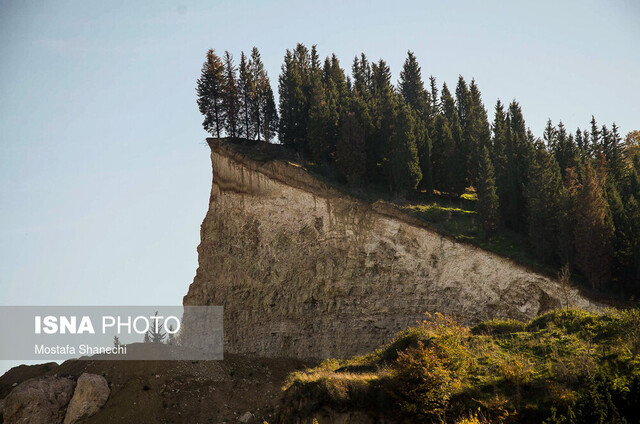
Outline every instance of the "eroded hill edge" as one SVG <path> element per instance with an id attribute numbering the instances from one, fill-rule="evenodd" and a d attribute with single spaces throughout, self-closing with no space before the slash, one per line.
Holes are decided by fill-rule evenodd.
<path id="1" fill-rule="evenodd" d="M 472 245 L 458 242 L 388 204 L 380 202 L 370 204 L 343 194 L 294 165 L 274 158 L 268 147 L 256 147 L 242 151 L 220 140 L 208 139 L 212 154 L 213 178 L 209 209 L 201 228 L 198 271 L 184 299 L 185 304 L 217 304 L 225 306 L 225 352 L 306 358 L 346 356 L 366 352 L 390 340 L 399 331 L 421 320 L 427 311 L 460 315 L 470 323 L 492 318 L 530 319 L 541 313 L 567 304 L 592 310 L 596 306 L 574 288 L 562 287 L 553 279 Z"/>

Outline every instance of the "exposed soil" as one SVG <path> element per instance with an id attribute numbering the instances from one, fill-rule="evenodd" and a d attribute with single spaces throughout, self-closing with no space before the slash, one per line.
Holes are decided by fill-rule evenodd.
<path id="1" fill-rule="evenodd" d="M 309 366 L 313 363 L 294 359 L 274 358 L 260 358 L 229 354 L 221 361 L 88 361 L 70 360 L 58 366 L 54 363 L 15 367 L 0 377 L 0 398 L 4 398 L 11 390 L 13 385 L 37 376 L 70 376 L 77 378 L 84 372 L 103 375 L 109 383 L 111 393 L 105 406 L 85 423 L 237 423 L 248 412 L 254 415 L 246 422 L 253 423 L 273 422 L 278 409 L 281 404 L 282 386 L 287 375 L 294 370 Z"/>

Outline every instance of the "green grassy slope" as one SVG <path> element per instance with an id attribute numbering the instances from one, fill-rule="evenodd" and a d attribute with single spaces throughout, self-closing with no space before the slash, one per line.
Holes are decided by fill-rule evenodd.
<path id="1" fill-rule="evenodd" d="M 317 367 L 291 374 L 285 388 L 285 401 L 307 406 L 302 415 L 311 416 L 324 408 L 340 411 L 357 410 L 398 422 L 470 423 L 475 422 L 510 423 L 593 423 L 640 422 L 640 314 L 638 310 L 621 311 L 611 310 L 596 314 L 575 310 L 556 310 L 527 323 L 515 321 L 488 321 L 469 329 L 452 318 L 436 314 L 417 326 L 400 333 L 392 343 L 370 354 L 345 360 L 328 360 Z"/>

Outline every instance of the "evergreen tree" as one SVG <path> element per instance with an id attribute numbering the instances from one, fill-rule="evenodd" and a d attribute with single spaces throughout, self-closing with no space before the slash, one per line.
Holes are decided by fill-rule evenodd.
<path id="1" fill-rule="evenodd" d="M 407 191 L 415 189 L 422 178 L 420 167 L 416 141 L 415 120 L 414 113 L 407 105 L 400 106 L 392 142 L 390 156 L 393 181 L 396 192 L 402 199 Z"/>
<path id="2" fill-rule="evenodd" d="M 369 94 L 372 82 L 371 67 L 366 55 L 362 53 L 359 60 L 357 56 L 354 59 L 352 67 L 353 83 L 353 87 L 358 97 L 365 101 L 369 101 Z"/>
<path id="3" fill-rule="evenodd" d="M 348 113 L 344 112 L 341 121 L 340 136 L 337 143 L 336 162 L 337 168 L 345 177 L 350 185 L 354 187 L 359 187 L 366 170 L 365 131 L 358 121 L 355 112 Z"/>
<path id="4" fill-rule="evenodd" d="M 262 135 L 265 141 L 270 142 L 276 135 L 279 124 L 279 119 L 271 86 L 267 78 L 263 93 L 263 101 L 261 105 L 263 118 Z"/>
<path id="5" fill-rule="evenodd" d="M 432 76 L 431 75 L 429 79 L 430 81 L 430 94 L 431 94 L 430 98 L 432 103 L 431 106 L 432 113 L 434 114 L 440 109 L 440 105 L 438 99 L 439 99 L 436 78 Z"/>
<path id="6" fill-rule="evenodd" d="M 446 191 L 453 193 L 459 194 L 463 193 L 466 186 L 467 175 L 466 160 L 463 149 L 462 130 L 455 102 L 445 82 L 441 92 L 441 103 L 442 113 L 447 123 L 453 139 L 453 149 L 446 158 L 445 166 L 448 171 L 448 176 L 446 184 Z"/>
<path id="7" fill-rule="evenodd" d="M 578 175 L 575 168 L 567 168 L 565 174 L 563 181 L 563 187 L 560 192 L 559 224 L 558 239 L 558 255 L 560 259 L 560 263 L 570 266 L 575 263 L 574 234 L 574 230 L 576 227 L 576 206 L 575 201 L 579 187 Z"/>
<path id="8" fill-rule="evenodd" d="M 391 72 L 385 61 L 381 60 L 372 65 L 371 114 L 373 125 L 373 131 L 368 140 L 369 147 L 367 150 L 368 172 L 373 178 L 377 178 L 381 182 L 388 182 L 391 188 L 393 177 L 390 163 L 392 150 L 392 140 L 397 112 L 397 100 L 391 82 Z"/>
<path id="9" fill-rule="evenodd" d="M 613 123 L 611 132 L 609 133 L 603 148 L 610 172 L 610 176 L 616 184 L 624 180 L 626 171 L 623 157 L 622 146 L 622 140 L 619 134 L 617 125 Z M 604 127 L 603 132 L 604 134 Z"/>
<path id="10" fill-rule="evenodd" d="M 421 119 L 426 120 L 429 111 L 428 96 L 421 77 L 421 69 L 413 53 L 408 50 L 408 55 L 400 75 L 399 90 L 406 104 L 410 106 L 417 114 Z"/>
<path id="11" fill-rule="evenodd" d="M 417 117 L 416 119 L 415 132 L 416 142 L 418 151 L 419 163 L 422 176 L 420 183 L 420 188 L 426 192 L 427 196 L 431 196 L 433 191 L 433 175 L 431 155 L 432 151 L 432 142 L 429 134 L 427 122 Z"/>
<path id="12" fill-rule="evenodd" d="M 433 185 L 437 190 L 449 192 L 453 190 L 454 186 L 453 182 L 456 178 L 455 169 L 449 166 L 455 153 L 455 142 L 448 123 L 446 119 L 442 114 L 438 114 L 435 120 L 434 130 L 432 140 L 432 152 L 431 154 L 433 166 L 432 175 L 433 173 Z"/>
<path id="13" fill-rule="evenodd" d="M 491 129 L 488 120 L 487 112 L 482 102 L 480 90 L 474 80 L 472 80 L 469 89 L 467 120 L 468 154 L 467 158 L 468 178 L 471 184 L 475 184 L 475 176 L 477 175 L 478 159 L 481 151 L 484 147 L 491 148 Z"/>
<path id="14" fill-rule="evenodd" d="M 336 55 L 332 53 L 329 63 L 328 71 L 326 77 L 327 84 L 330 81 L 335 87 L 335 91 L 337 95 L 336 100 L 336 107 L 339 113 L 342 108 L 347 108 L 350 98 L 350 91 L 348 87 L 346 75 L 343 69 L 341 68 L 340 63 Z"/>
<path id="15" fill-rule="evenodd" d="M 478 167 L 477 186 L 478 205 L 477 210 L 478 216 L 482 226 L 483 232 L 485 237 L 490 238 L 496 232 L 499 222 L 499 202 L 496 192 L 494 170 L 490 158 L 488 149 L 484 147 L 481 154 Z"/>
<path id="16" fill-rule="evenodd" d="M 470 108 L 470 94 L 466 82 L 462 76 L 463 75 L 459 75 L 458 82 L 456 88 L 456 108 L 458 115 L 459 120 L 463 131 L 463 138 L 467 139 L 468 123 L 468 115 Z"/>
<path id="17" fill-rule="evenodd" d="M 207 53 L 206 60 L 203 65 L 200 78 L 197 81 L 197 87 L 196 89 L 198 97 L 197 102 L 200 113 L 204 115 L 203 127 L 209 133 L 219 138 L 223 129 L 224 118 L 223 114 L 224 88 L 225 83 L 224 72 L 224 64 L 211 48 Z"/>
<path id="18" fill-rule="evenodd" d="M 556 136 L 557 130 L 553 124 L 551 119 L 548 120 L 543 133 L 543 139 L 549 149 L 553 152 L 557 149 L 556 142 Z"/>
<path id="19" fill-rule="evenodd" d="M 501 101 L 497 100 L 494 113 L 493 134 L 492 159 L 494 166 L 496 181 L 496 187 L 499 201 L 501 216 L 506 216 L 508 209 L 508 191 L 509 185 L 507 149 L 507 118 Z"/>
<path id="20" fill-rule="evenodd" d="M 589 134 L 589 139 L 590 143 L 587 149 L 587 153 L 589 157 L 595 157 L 601 150 L 601 145 L 600 132 L 598 127 L 594 116 L 592 114 L 591 125 L 591 131 Z"/>
<path id="21" fill-rule="evenodd" d="M 320 71 L 320 67 L 315 46 L 312 48 L 313 58 L 304 44 L 298 43 L 293 51 L 287 50 L 279 79 L 279 102 L 280 122 L 279 129 L 280 141 L 285 145 L 295 149 L 301 154 L 308 152 L 308 132 L 311 103 L 313 99 L 315 79 Z"/>
<path id="22" fill-rule="evenodd" d="M 528 236 L 536 256 L 546 263 L 551 263 L 557 254 L 559 241 L 558 234 L 560 227 L 560 220 L 562 185 L 559 168 L 553 156 L 540 144 L 537 148 L 533 163 L 529 170 L 528 184 L 526 188 Z"/>
<path id="23" fill-rule="evenodd" d="M 576 222 L 574 232 L 574 243 L 576 255 L 576 266 L 586 277 L 592 288 L 601 287 L 609 278 L 611 270 L 612 252 L 611 240 L 612 230 L 607 214 L 608 205 L 603 193 L 603 175 L 595 172 L 591 164 L 586 164 L 581 186 L 576 193 L 575 203 Z"/>
<path id="24" fill-rule="evenodd" d="M 525 126 L 524 118 L 519 104 L 514 100 L 509 106 L 507 120 L 506 154 L 507 158 L 507 186 L 505 190 L 505 209 L 506 213 L 504 217 L 506 225 L 515 230 L 520 232 L 524 232 L 526 225 L 526 202 L 524 196 L 523 190 L 526 185 L 529 172 L 529 167 L 534 149 L 532 141 L 528 135 Z"/>
<path id="25" fill-rule="evenodd" d="M 429 133 L 429 123 L 431 118 L 430 114 L 429 95 L 425 89 L 421 76 L 421 70 L 413 53 L 409 50 L 408 55 L 400 75 L 399 90 L 405 103 L 416 113 L 416 136 L 420 165 L 422 175 L 421 186 L 429 196 L 433 189 L 432 168 L 431 157 L 432 143 Z"/>
<path id="26" fill-rule="evenodd" d="M 614 230 L 613 235 L 613 248 L 614 253 L 613 274 L 615 281 L 620 285 L 619 289 L 625 290 L 629 293 L 637 292 L 640 288 L 637 284 L 638 276 L 637 272 L 638 258 L 640 254 L 640 210 L 636 198 L 631 195 L 624 197 L 618 190 L 614 181 L 608 181 L 606 192 Z"/>
<path id="27" fill-rule="evenodd" d="M 239 123 L 240 127 L 239 132 L 242 136 L 248 139 L 252 139 L 254 138 L 251 109 L 253 101 L 252 97 L 254 92 L 253 83 L 247 60 L 244 52 L 241 52 L 241 58 L 239 66 L 238 92 L 239 106 Z"/>
<path id="28" fill-rule="evenodd" d="M 166 334 L 163 330 L 163 326 L 160 322 L 159 319 L 152 320 L 149 331 L 147 332 L 150 342 L 155 343 L 161 343 L 165 340 Z M 157 317 L 157 310 L 154 316 Z"/>
<path id="29" fill-rule="evenodd" d="M 560 167 L 561 174 L 564 176 L 567 169 L 577 167 L 580 159 L 580 154 L 578 148 L 572 135 L 568 134 L 562 122 L 560 122 L 558 126 L 556 149 L 554 154 Z"/>
<path id="30" fill-rule="evenodd" d="M 334 101 L 336 96 L 335 87 L 331 86 L 326 89 L 320 74 L 314 77 L 313 88 L 309 104 L 310 104 L 307 130 L 308 138 L 307 142 L 313 157 L 316 162 L 323 163 L 327 162 L 330 154 L 332 142 L 334 141 L 335 133 L 333 126 L 337 123 L 337 119 L 332 120 L 332 116 L 329 104 L 327 100 L 327 95 L 326 91 L 332 90 L 331 96 Z"/>
<path id="31" fill-rule="evenodd" d="M 264 131 L 264 110 L 266 102 L 267 92 L 269 88 L 268 80 L 260 54 L 257 48 L 253 47 L 251 54 L 251 59 L 249 63 L 249 69 L 253 83 L 252 87 L 253 91 L 251 97 L 251 121 L 252 131 L 260 142 Z"/>
<path id="32" fill-rule="evenodd" d="M 225 51 L 224 62 L 225 79 L 223 95 L 224 126 L 226 134 L 231 138 L 235 138 L 239 137 L 240 123 L 240 112 L 239 91 L 236 68 L 234 64 L 232 55 L 227 51 Z"/>

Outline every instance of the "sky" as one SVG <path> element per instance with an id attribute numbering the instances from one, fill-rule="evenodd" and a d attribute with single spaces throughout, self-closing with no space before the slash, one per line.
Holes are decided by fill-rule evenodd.
<path id="1" fill-rule="evenodd" d="M 622 135 L 640 127 L 640 3 L 634 0 L 585 1 L 379 1 L 267 2 L 234 0 L 192 2 L 154 1 L 36 1 L 2 0 L 0 10 L 0 305 L 180 305 L 196 272 L 200 225 L 207 209 L 211 182 L 211 166 L 194 87 L 208 48 L 232 52 L 237 57 L 257 46 L 277 95 L 277 79 L 286 49 L 298 43 L 317 44 L 321 57 L 335 53 L 348 71 L 354 56 L 364 51 L 371 60 L 386 59 L 396 81 L 409 49 L 417 56 L 425 81 L 430 74 L 454 88 L 459 75 L 476 80 L 491 119 L 496 100 L 521 102 L 526 124 L 540 137 L 547 119 L 562 120 L 571 131 L 586 127 L 594 114 L 599 124 L 616 122 Z"/>

